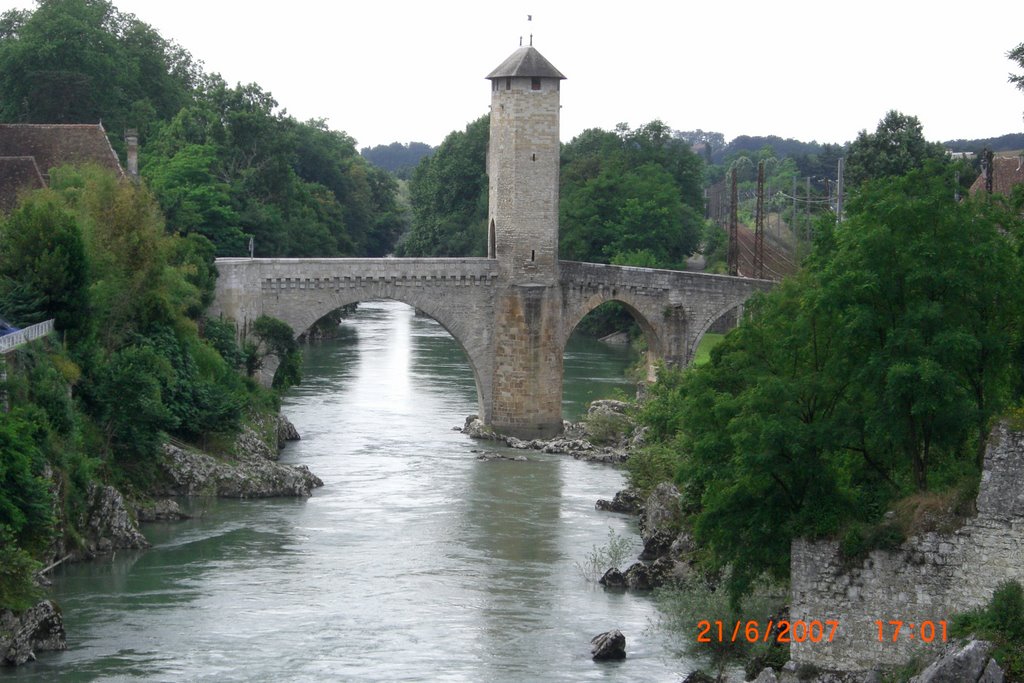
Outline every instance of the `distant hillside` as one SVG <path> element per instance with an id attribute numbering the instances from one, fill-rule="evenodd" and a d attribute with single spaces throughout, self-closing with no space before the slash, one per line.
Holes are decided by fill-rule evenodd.
<path id="1" fill-rule="evenodd" d="M 794 157 L 817 155 L 821 153 L 824 145 L 817 142 L 808 143 L 789 138 L 784 139 L 778 136 L 752 136 L 742 135 L 735 138 L 724 147 L 714 151 L 712 155 L 712 163 L 719 164 L 729 157 L 742 152 L 756 152 L 769 145 L 777 157 Z"/>
<path id="2" fill-rule="evenodd" d="M 726 145 L 715 150 L 712 156 L 712 163 L 719 164 L 738 153 L 747 152 L 756 152 L 767 146 L 771 147 L 776 156 L 796 158 L 821 154 L 826 145 L 816 142 L 808 143 L 793 139 L 774 136 L 751 136 L 743 135 L 735 138 Z M 996 152 L 1014 151 L 1024 149 L 1024 133 L 1010 133 L 995 138 L 979 139 L 961 139 L 946 141 L 942 143 L 945 148 L 954 152 L 977 152 L 986 148 Z"/>
<path id="3" fill-rule="evenodd" d="M 378 145 L 374 147 L 365 147 L 360 150 L 362 157 L 372 164 L 401 177 L 407 177 L 413 168 L 417 166 L 422 158 L 430 155 L 434 152 L 434 148 L 424 143 L 418 142 L 412 142 L 406 143 L 394 142 L 388 145 Z"/>
<path id="4" fill-rule="evenodd" d="M 942 143 L 946 148 L 954 152 L 977 152 L 987 148 L 995 152 L 1015 151 L 1024 149 L 1024 133 L 1011 133 L 994 138 L 970 140 L 961 139 L 948 141 Z"/>

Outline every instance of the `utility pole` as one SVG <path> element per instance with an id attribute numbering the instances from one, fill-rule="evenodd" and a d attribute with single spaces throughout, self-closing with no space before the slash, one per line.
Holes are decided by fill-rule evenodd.
<path id="1" fill-rule="evenodd" d="M 844 158 L 839 158 L 838 162 L 837 177 L 837 207 L 836 211 L 837 217 L 837 224 L 842 224 L 843 208 L 844 180 Z"/>
<path id="2" fill-rule="evenodd" d="M 754 267 L 754 277 L 760 279 L 764 279 L 764 165 L 763 160 L 758 163 L 755 230 Z"/>
<path id="3" fill-rule="evenodd" d="M 993 177 L 994 173 L 993 162 L 993 152 L 986 148 L 983 154 L 982 166 L 985 179 L 985 190 L 990 196 L 993 192 Z"/>
<path id="4" fill-rule="evenodd" d="M 811 179 L 809 175 L 806 179 L 806 192 L 805 217 L 805 240 L 810 241 L 811 225 L 810 219 Z"/>
<path id="5" fill-rule="evenodd" d="M 792 214 L 790 224 L 790 230 L 793 238 L 799 247 L 797 196 L 797 180 L 794 174 L 792 181 Z"/>
<path id="6" fill-rule="evenodd" d="M 731 171 L 731 201 L 729 223 L 729 239 L 727 257 L 728 270 L 729 274 L 734 276 L 738 274 L 739 249 L 738 240 L 738 215 L 737 182 L 737 171 L 734 165 Z"/>

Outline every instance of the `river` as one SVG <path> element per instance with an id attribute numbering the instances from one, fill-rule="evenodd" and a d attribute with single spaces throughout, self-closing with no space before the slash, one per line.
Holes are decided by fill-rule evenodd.
<path id="1" fill-rule="evenodd" d="M 631 517 L 594 511 L 594 500 L 612 495 L 624 482 L 620 470 L 529 451 L 529 462 L 476 460 L 476 452 L 502 448 L 452 431 L 476 408 L 476 391 L 468 365 L 453 339 L 436 323 L 395 302 L 369 302 L 342 324 L 341 338 L 305 349 L 304 383 L 290 391 L 282 407 L 304 438 L 284 450 L 281 461 L 308 464 L 326 483 L 310 500 L 193 501 L 194 520 L 142 526 L 154 548 L 57 569 L 53 594 L 64 610 L 70 650 L 41 654 L 39 662 L 0 673 L 2 680 L 65 681 L 146 679 L 160 681 L 676 681 L 691 667 L 668 653 L 662 636 L 651 626 L 659 617 L 649 596 L 610 592 L 584 580 L 575 565 L 614 531 L 639 541 Z M 577 417 L 587 400 L 630 386 L 618 378 L 630 360 L 628 352 L 585 340 L 573 340 L 566 354 L 566 416 Z M 590 659 L 589 638 L 614 627 L 626 633 L 628 657 L 623 662 L 597 663 Z"/>

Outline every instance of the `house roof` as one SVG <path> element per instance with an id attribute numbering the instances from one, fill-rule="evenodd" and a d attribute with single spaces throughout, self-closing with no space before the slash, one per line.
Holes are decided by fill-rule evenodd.
<path id="1" fill-rule="evenodd" d="M 113 171 L 120 176 L 125 175 L 117 156 L 110 144 L 102 124 L 0 124 L 0 157 L 33 157 L 40 172 L 46 180 L 52 168 L 65 164 L 77 164 L 92 163 Z"/>
<path id="2" fill-rule="evenodd" d="M 527 46 L 518 49 L 489 74 L 486 78 L 491 79 L 503 77 L 544 77 L 562 79 L 567 78 L 560 72 L 532 46 Z"/>
<path id="3" fill-rule="evenodd" d="M 19 194 L 26 189 L 39 189 L 45 187 L 45 183 L 34 158 L 29 156 L 12 156 L 8 157 L 0 156 L 0 213 L 7 213 L 14 209 L 17 204 Z"/>
<path id="4" fill-rule="evenodd" d="M 992 194 L 1000 194 L 1008 196 L 1012 193 L 1014 187 L 1018 185 L 1024 185 L 1024 156 L 997 156 L 993 158 Z M 969 191 L 971 195 L 985 191 L 985 174 L 981 173 L 972 185 Z"/>

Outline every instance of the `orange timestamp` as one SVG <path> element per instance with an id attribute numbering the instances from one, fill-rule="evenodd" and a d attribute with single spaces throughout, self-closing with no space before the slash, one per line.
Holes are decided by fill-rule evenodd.
<path id="1" fill-rule="evenodd" d="M 877 638 L 879 642 L 896 642 L 901 639 L 908 640 L 919 640 L 926 643 L 932 643 L 937 639 L 941 642 L 947 642 L 947 621 L 943 620 L 936 621 L 926 620 L 917 623 L 899 620 L 890 620 L 886 622 L 876 619 L 875 624 L 877 628 Z"/>
<path id="2" fill-rule="evenodd" d="M 783 620 L 775 621 L 769 620 L 762 630 L 760 622 L 753 620 L 744 621 L 738 620 L 731 624 L 727 624 L 720 620 L 700 620 L 697 625 L 697 643 L 726 642 L 775 642 L 779 643 L 802 642 L 832 642 L 839 625 L 839 620 L 799 620 L 795 621 Z"/>

